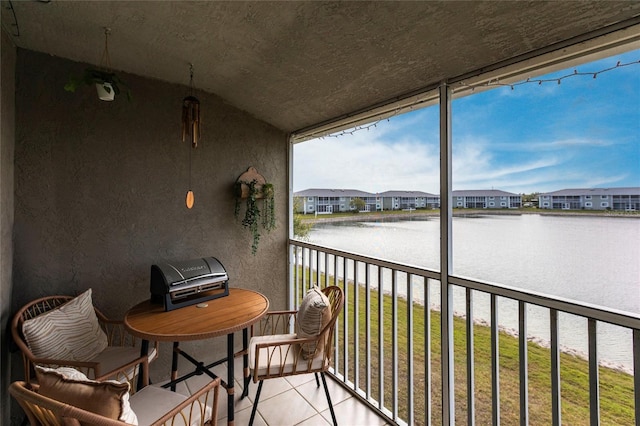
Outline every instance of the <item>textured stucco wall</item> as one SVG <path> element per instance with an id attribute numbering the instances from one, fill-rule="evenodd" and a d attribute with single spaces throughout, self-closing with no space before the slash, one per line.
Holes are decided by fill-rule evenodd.
<path id="1" fill-rule="evenodd" d="M 10 359 L 8 350 L 9 344 L 7 329 L 7 325 L 11 318 L 12 268 L 13 247 L 12 240 L 13 221 L 14 213 L 13 200 L 14 164 L 13 160 L 15 133 L 15 77 L 16 49 L 4 31 L 0 31 L 1 35 L 1 54 L 0 115 L 1 119 L 0 126 L 1 130 L 0 141 L 0 328 L 0 370 L 0 424 L 9 424 L 10 407 L 10 397 L 7 390 L 9 383 Z"/>
<path id="2" fill-rule="evenodd" d="M 201 103 L 203 125 L 201 146 L 192 152 L 192 189 L 195 194 L 195 207 L 188 211 L 184 201 L 189 179 L 189 145 L 181 142 L 181 100 L 190 93 L 188 88 L 126 74 L 121 76 L 132 89 L 133 102 L 120 97 L 113 102 L 98 101 L 94 87 L 84 87 L 74 94 L 63 91 L 63 87 L 70 74 L 81 75 L 84 65 L 19 48 L 17 58 L 15 216 L 14 309 L 36 297 L 58 293 L 73 294 L 91 286 L 97 306 L 109 316 L 120 318 L 130 306 L 149 298 L 149 267 L 156 262 L 214 256 L 227 268 L 231 286 L 254 289 L 268 296 L 273 308 L 284 308 L 286 300 L 287 277 L 287 141 L 285 133 L 227 104 L 215 95 L 195 92 Z M 234 218 L 233 182 L 251 165 L 256 167 L 276 188 L 277 229 L 262 236 L 256 257 L 251 254 L 251 236 Z M 225 337 L 203 342 L 184 343 L 185 348 L 206 361 L 224 351 Z M 169 376 L 170 344 L 161 344 L 161 360 L 152 364 L 151 377 L 156 382 Z M 185 63 L 185 83 L 190 69 Z"/>

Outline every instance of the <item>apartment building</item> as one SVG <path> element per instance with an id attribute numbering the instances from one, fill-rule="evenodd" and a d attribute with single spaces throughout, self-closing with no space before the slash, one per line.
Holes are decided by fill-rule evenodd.
<path id="1" fill-rule="evenodd" d="M 620 188 L 598 188 L 576 189 L 565 189 L 547 193 L 539 194 L 539 209 L 588 210 L 607 210 L 630 211 L 640 211 L 640 187 L 622 187 Z"/>
<path id="2" fill-rule="evenodd" d="M 485 209 L 510 209 L 522 207 L 522 199 L 521 195 L 503 191 L 491 189 L 492 190 L 464 190 L 452 191 L 452 208 Z"/>
<path id="3" fill-rule="evenodd" d="M 399 210 L 422 209 L 431 209 L 440 207 L 440 196 L 420 191 L 386 191 L 378 194 L 378 198 L 382 206 L 382 210 Z"/>
<path id="4" fill-rule="evenodd" d="M 380 210 L 380 205 L 375 194 L 353 189 L 308 189 L 294 193 L 294 198 L 298 200 L 297 212 L 308 214 L 328 214 L 336 212 L 346 212 L 352 210 L 352 201 L 357 198 L 362 199 L 365 203 L 364 211 L 375 211 Z"/>

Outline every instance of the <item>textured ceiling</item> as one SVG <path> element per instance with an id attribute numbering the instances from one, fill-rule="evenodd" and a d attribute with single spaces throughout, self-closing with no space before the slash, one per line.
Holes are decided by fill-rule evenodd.
<path id="1" fill-rule="evenodd" d="M 233 105 L 283 130 L 292 131 L 322 122 L 460 75 L 468 73 L 622 21 L 639 21 L 640 2 L 592 1 L 512 2 L 506 1 L 338 2 L 86 1 L 12 1 L 18 25 L 17 29 L 8 2 L 2 1 L 2 23 L 18 47 L 43 52 L 77 61 L 99 64 L 104 44 L 104 27 L 110 27 L 109 50 L 113 69 L 176 83 L 189 84 L 189 62 L 194 64 L 196 87 L 220 96 Z"/>

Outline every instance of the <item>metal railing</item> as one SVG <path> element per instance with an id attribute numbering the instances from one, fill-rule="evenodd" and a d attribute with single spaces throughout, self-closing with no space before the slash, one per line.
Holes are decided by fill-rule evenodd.
<path id="1" fill-rule="evenodd" d="M 290 304 L 296 309 L 309 286 L 339 285 L 345 291 L 345 305 L 336 328 L 332 373 L 345 387 L 388 420 L 398 424 L 441 424 L 445 422 L 467 424 L 548 424 L 559 425 L 571 421 L 576 406 L 589 414 L 581 418 L 581 424 L 597 425 L 611 422 L 640 425 L 640 316 L 535 293 L 450 275 L 447 280 L 458 309 L 453 322 L 453 330 L 443 330 L 439 309 L 441 282 L 440 272 L 328 248 L 300 241 L 290 240 L 291 283 Z M 622 330 L 623 341 L 628 339 L 630 366 L 625 373 L 601 366 L 598 356 L 598 328 L 611 327 L 609 323 Z M 588 345 L 582 357 L 564 353 L 559 325 L 569 317 L 585 322 Z M 548 335 L 541 341 L 531 342 L 527 323 L 532 311 L 538 321 L 542 312 L 548 314 Z M 444 378 L 455 376 L 455 402 L 449 406 L 441 396 Z M 500 307 L 510 308 L 517 324 L 511 329 L 499 321 Z M 582 386 L 583 400 L 573 394 L 563 399 L 563 389 Z M 603 370 L 610 381 L 610 370 L 619 375 L 611 384 L 600 379 Z M 449 347 L 441 348 L 441 333 L 450 333 Z M 453 364 L 440 362 L 442 353 L 455 355 Z M 576 385 L 571 376 L 584 373 L 589 378 Z M 573 368 L 573 359 L 578 359 L 577 370 L 566 371 L 565 363 Z M 607 408 L 601 411 L 603 401 Z"/>

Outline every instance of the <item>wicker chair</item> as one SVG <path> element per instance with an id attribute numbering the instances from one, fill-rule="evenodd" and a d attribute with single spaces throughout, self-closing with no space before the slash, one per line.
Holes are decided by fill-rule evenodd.
<path id="1" fill-rule="evenodd" d="M 31 351 L 22 332 L 22 327 L 24 322 L 61 306 L 75 298 L 71 296 L 58 295 L 40 298 L 29 303 L 22 307 L 13 317 L 11 329 L 13 340 L 21 351 L 23 356 L 24 376 L 26 382 L 31 382 L 35 376 L 33 368 L 35 364 L 52 367 L 59 366 L 68 366 L 76 368 L 92 379 L 101 380 L 115 377 L 115 373 L 123 366 L 128 364 L 133 365 L 143 362 L 150 362 L 157 358 L 158 352 L 158 342 L 154 343 L 147 357 L 140 357 L 140 350 L 135 337 L 126 332 L 122 321 L 108 319 L 94 306 L 95 312 L 99 322 L 107 337 L 108 347 L 104 356 L 99 356 L 89 361 L 82 361 L 38 358 Z M 143 381 L 147 382 L 147 377 L 143 377 Z"/>
<path id="2" fill-rule="evenodd" d="M 128 424 L 118 420 L 112 419 L 42 395 L 38 393 L 39 385 L 27 383 L 23 381 L 17 381 L 10 385 L 9 392 L 18 402 L 25 412 L 29 421 L 32 426 L 90 425 L 103 426 L 122 426 Z M 140 425 L 158 426 L 163 425 L 177 425 L 200 426 L 217 424 L 217 408 L 220 380 L 219 378 L 210 382 L 188 398 L 178 396 L 182 402 L 175 406 L 166 413 L 154 413 L 145 417 L 157 418 L 150 423 L 141 420 Z M 153 386 L 148 386 L 131 396 L 130 403 L 134 412 L 143 410 L 139 407 L 163 407 L 163 399 L 167 398 L 172 401 L 176 401 L 176 393 Z"/>
<path id="3" fill-rule="evenodd" d="M 335 325 L 343 307 L 344 301 L 344 294 L 342 288 L 335 286 L 330 286 L 321 290 L 329 300 L 331 308 L 331 318 L 316 337 L 301 338 L 290 332 L 292 328 L 298 332 L 297 315 L 298 311 L 279 311 L 269 312 L 259 324 L 256 336 L 252 338 L 249 349 L 250 353 L 250 366 L 254 383 L 259 383 L 253 407 L 249 425 L 253 424 L 264 380 L 294 375 L 314 373 L 318 389 L 320 385 L 317 373 L 321 376 L 334 425 L 338 425 L 336 419 L 325 377 L 325 373 L 330 367 L 332 356 Z"/>

